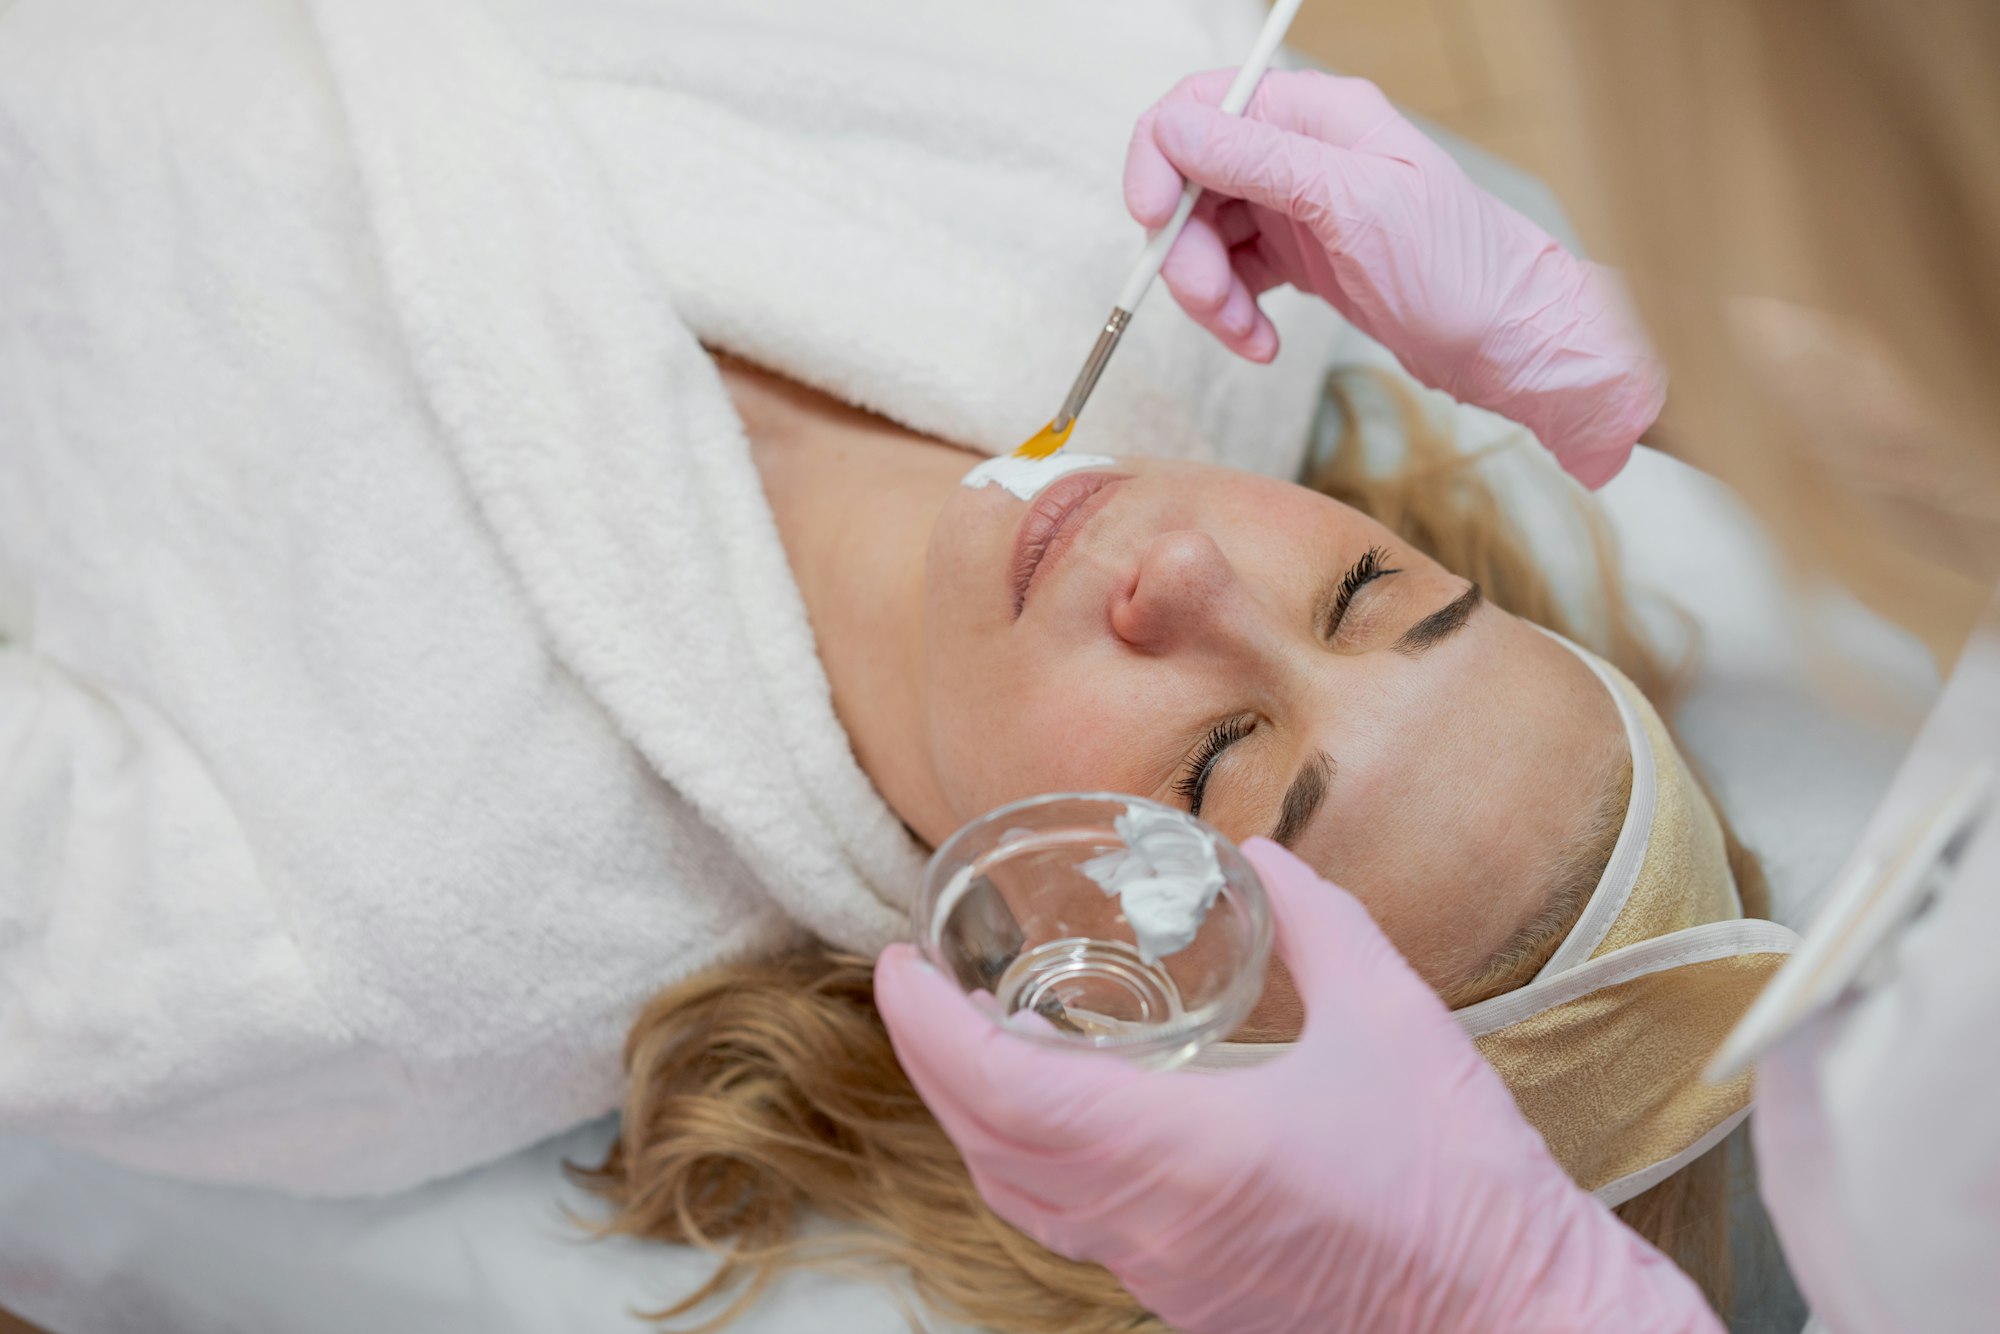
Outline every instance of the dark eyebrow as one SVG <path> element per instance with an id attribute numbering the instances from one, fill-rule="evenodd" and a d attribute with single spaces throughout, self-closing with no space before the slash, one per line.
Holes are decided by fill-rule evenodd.
<path id="1" fill-rule="evenodd" d="M 1451 602 L 1412 625 L 1392 646 L 1392 650 L 1410 657 L 1423 653 L 1461 629 L 1483 598 L 1478 583 L 1471 583 L 1465 592 Z"/>
<path id="2" fill-rule="evenodd" d="M 1290 848 L 1302 834 L 1322 803 L 1336 771 L 1335 761 L 1325 750 L 1318 750 L 1302 765 L 1284 795 L 1277 825 L 1269 836 L 1273 841 Z"/>

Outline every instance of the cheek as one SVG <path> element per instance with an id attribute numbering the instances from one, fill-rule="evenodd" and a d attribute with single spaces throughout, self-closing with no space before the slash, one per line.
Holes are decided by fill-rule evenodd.
<path id="1" fill-rule="evenodd" d="M 969 493 L 944 512 L 926 556 L 926 673 L 928 758 L 938 789 L 960 823 L 1013 800 L 1057 790 L 1126 790 L 1146 776 L 1129 752 L 1157 713 L 1133 702 L 1158 698 L 1156 668 L 1130 660 L 1104 640 L 1063 648 L 1014 632 L 1010 596 L 994 555 L 1011 535 L 1012 510 L 991 514 L 980 493 Z"/>
<path id="2" fill-rule="evenodd" d="M 932 728 L 933 763 L 942 793 L 961 823 L 1008 802 L 1051 791 L 1096 790 L 1130 791 L 1146 779 L 1136 755 L 1137 721 L 1111 706 L 1102 692 L 1076 693 L 1033 681 L 1012 683 L 997 692 L 979 694 L 948 681 L 934 682 Z"/>

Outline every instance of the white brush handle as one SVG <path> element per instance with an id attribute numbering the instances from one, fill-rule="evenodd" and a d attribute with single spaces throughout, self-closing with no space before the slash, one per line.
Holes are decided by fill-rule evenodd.
<path id="1" fill-rule="evenodd" d="M 1249 54 L 1218 108 L 1223 114 L 1236 115 L 1243 111 L 1301 5 L 1302 0 L 1276 0 Z M 1159 272 L 1167 256 L 1186 223 L 1202 190 L 1191 182 L 1185 185 L 1172 219 L 1149 240 L 1125 282 L 1115 306 L 1129 313 L 1135 311 Z"/>
<path id="2" fill-rule="evenodd" d="M 1202 190 L 1192 182 L 1185 185 L 1172 219 L 1149 240 L 1125 282 L 1115 306 L 1049 429 L 1066 434 L 1088 399 L 1137 308 L 1147 292 L 1191 214 Z M 1219 107 L 1224 114 L 1237 115 L 1245 108 L 1303 0 L 1277 0 Z"/>

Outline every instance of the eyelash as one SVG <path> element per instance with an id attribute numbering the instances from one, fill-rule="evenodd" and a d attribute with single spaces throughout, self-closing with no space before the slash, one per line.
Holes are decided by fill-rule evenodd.
<path id="1" fill-rule="evenodd" d="M 1381 546 L 1372 546 L 1365 551 L 1344 576 L 1338 589 L 1324 632 L 1327 638 L 1331 638 L 1344 620 L 1352 600 L 1364 586 L 1380 577 L 1401 573 L 1401 569 L 1385 567 L 1388 554 Z"/>
<path id="2" fill-rule="evenodd" d="M 1241 717 L 1224 721 L 1211 729 L 1190 757 L 1180 777 L 1175 781 L 1173 790 L 1188 803 L 1190 815 L 1199 815 L 1209 777 L 1221 754 L 1230 746 L 1248 736 L 1255 726 L 1254 719 Z"/>

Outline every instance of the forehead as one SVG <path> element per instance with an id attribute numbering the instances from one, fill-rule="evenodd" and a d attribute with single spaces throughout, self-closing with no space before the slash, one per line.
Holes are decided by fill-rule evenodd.
<path id="1" fill-rule="evenodd" d="M 1325 808 L 1299 845 L 1302 856 L 1360 899 L 1421 974 L 1436 983 L 1481 963 L 1548 902 L 1547 868 L 1588 823 L 1607 784 L 1617 775 L 1625 741 L 1616 706 L 1599 680 L 1572 652 L 1528 625 L 1489 606 L 1455 639 L 1403 667 L 1402 679 L 1374 694 L 1368 715 L 1329 716 L 1318 725 L 1319 741 L 1340 765 Z"/>

